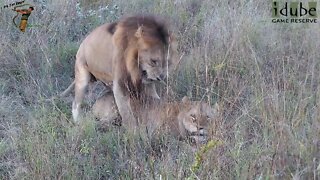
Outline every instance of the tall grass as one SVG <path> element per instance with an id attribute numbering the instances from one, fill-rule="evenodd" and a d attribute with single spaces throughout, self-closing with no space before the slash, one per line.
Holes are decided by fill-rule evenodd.
<path id="1" fill-rule="evenodd" d="M 320 121 L 319 117 L 320 89 L 319 85 L 320 57 L 320 37 L 319 24 L 271 24 L 271 3 L 267 1 L 242 0 L 238 1 L 209 0 L 195 1 L 178 0 L 172 1 L 156 1 L 144 0 L 130 1 L 78 1 L 45 0 L 28 2 L 37 6 L 28 20 L 30 25 L 25 33 L 21 33 L 11 24 L 15 13 L 8 8 L 0 11 L 0 93 L 0 179 L 135 179 L 260 179 L 318 179 L 320 175 Z M 137 13 L 152 13 L 160 15 L 168 19 L 179 42 L 179 56 L 181 60 L 177 69 L 170 77 L 170 86 L 171 98 L 178 100 L 186 94 L 195 100 L 203 99 L 212 103 L 219 102 L 222 113 L 212 128 L 212 138 L 222 143 L 201 154 L 201 160 L 195 158 L 196 154 L 188 144 L 164 135 L 155 141 L 140 135 L 133 136 L 117 128 L 104 132 L 97 131 L 95 122 L 89 112 L 80 127 L 74 127 L 69 121 L 72 96 L 52 103 L 46 103 L 41 101 L 60 92 L 73 80 L 73 66 L 77 48 L 87 33 L 100 24 L 117 20 L 120 16 Z M 197 161 L 197 172 L 192 168 Z"/>

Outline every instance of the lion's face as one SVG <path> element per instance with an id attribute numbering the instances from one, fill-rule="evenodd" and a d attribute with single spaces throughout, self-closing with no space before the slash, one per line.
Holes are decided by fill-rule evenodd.
<path id="1" fill-rule="evenodd" d="M 140 26 L 135 33 L 136 41 L 137 39 L 138 59 L 138 66 L 141 72 L 142 82 L 145 83 L 150 83 L 154 81 L 163 81 L 166 76 L 169 67 L 171 66 L 173 58 L 173 54 L 175 54 L 177 50 L 177 47 L 175 39 L 172 35 L 170 35 L 163 37 L 159 37 L 155 38 L 155 33 L 149 30 L 151 29 L 143 26 Z M 163 40 L 164 37 L 167 40 Z M 166 41 L 166 43 L 163 42 Z"/>
<path id="2" fill-rule="evenodd" d="M 218 111 L 218 106 L 216 103 L 215 108 L 213 108 L 208 104 L 204 102 L 194 101 L 189 101 L 184 98 L 183 100 L 187 105 L 185 109 L 181 112 L 180 113 L 178 119 L 179 119 L 180 127 L 180 131 L 185 133 L 185 136 L 189 137 L 197 143 L 202 143 L 206 141 L 207 140 L 208 130 L 210 124 L 217 115 Z"/>
<path id="3" fill-rule="evenodd" d="M 159 45 L 155 45 L 150 47 L 142 49 L 138 52 L 139 67 L 141 71 L 142 82 L 145 83 L 150 83 L 154 81 L 163 81 L 166 76 L 166 74 L 167 68 L 169 64 L 167 64 L 165 47 L 164 49 L 163 46 Z"/>

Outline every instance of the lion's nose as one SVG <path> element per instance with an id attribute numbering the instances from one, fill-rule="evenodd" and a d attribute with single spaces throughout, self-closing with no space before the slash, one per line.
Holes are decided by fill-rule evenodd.
<path id="1" fill-rule="evenodd" d="M 142 76 L 147 76 L 147 71 L 145 70 L 142 71 Z"/>
<path id="2" fill-rule="evenodd" d="M 203 128 L 199 128 L 199 134 L 200 136 L 204 136 L 208 134 L 207 133 L 205 129 Z"/>
<path id="3" fill-rule="evenodd" d="M 165 77 L 165 75 L 164 74 L 160 74 L 157 78 L 158 81 L 163 81 Z"/>

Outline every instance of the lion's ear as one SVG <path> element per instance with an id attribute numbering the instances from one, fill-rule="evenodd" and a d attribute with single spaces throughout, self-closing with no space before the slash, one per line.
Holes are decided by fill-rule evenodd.
<path id="1" fill-rule="evenodd" d="M 186 96 L 185 96 L 182 98 L 182 102 L 185 103 L 189 102 L 189 98 Z"/>
<path id="2" fill-rule="evenodd" d="M 144 31 L 142 26 L 140 26 L 137 30 L 135 34 L 135 35 L 137 38 L 141 38 L 143 35 Z"/>

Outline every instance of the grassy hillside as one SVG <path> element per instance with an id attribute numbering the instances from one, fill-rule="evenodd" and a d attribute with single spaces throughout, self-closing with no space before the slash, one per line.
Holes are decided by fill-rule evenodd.
<path id="1" fill-rule="evenodd" d="M 133 179 L 271 179 L 319 179 L 320 175 L 320 37 L 319 24 L 275 24 L 271 22 L 271 3 L 267 1 L 243 0 L 236 1 L 212 0 L 193 1 L 185 0 L 138 0 L 132 1 L 118 0 L 97 1 L 81 0 L 79 4 L 74 0 L 67 1 L 57 0 L 36 0 L 27 2 L 36 6 L 29 19 L 29 26 L 23 34 L 11 23 L 15 13 L 9 9 L 1 9 L 0 15 L 0 179 Z M 92 115 L 88 112 L 81 126 L 75 127 L 70 123 L 72 94 L 68 97 L 47 103 L 43 100 L 57 94 L 63 90 L 72 82 L 74 75 L 73 65 L 77 48 L 87 33 L 100 24 L 113 21 L 124 15 L 138 13 L 153 13 L 167 18 L 178 39 L 180 64 L 170 78 L 170 97 L 178 100 L 187 95 L 194 100 L 205 99 L 212 104 L 216 102 L 220 103 L 222 113 L 220 118 L 215 120 L 212 135 L 213 142 L 220 141 L 219 145 L 200 148 L 194 152 L 189 145 L 164 135 L 155 143 L 143 136 L 127 134 L 120 129 L 115 129 L 105 132 L 98 131 Z M 93 101 L 87 100 L 87 110 Z M 0 1 L 1 6 L 9 1 Z M 164 93 L 167 87 L 160 87 Z"/>

